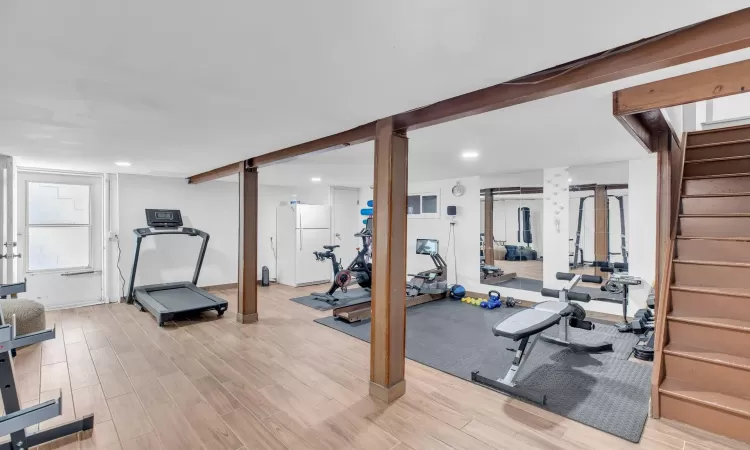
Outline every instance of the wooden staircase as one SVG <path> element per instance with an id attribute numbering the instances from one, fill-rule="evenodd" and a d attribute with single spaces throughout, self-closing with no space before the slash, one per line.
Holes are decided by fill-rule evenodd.
<path id="1" fill-rule="evenodd" d="M 750 125 L 723 129 L 688 133 L 683 144 L 684 166 L 672 173 L 682 173 L 681 188 L 667 269 L 661 281 L 660 303 L 665 309 L 657 313 L 657 355 L 655 359 L 655 414 L 659 416 L 679 421 L 736 439 L 750 442 Z"/>

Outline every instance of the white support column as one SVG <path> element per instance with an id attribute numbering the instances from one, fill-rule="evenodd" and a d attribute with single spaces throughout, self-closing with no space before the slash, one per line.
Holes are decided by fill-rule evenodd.
<path id="1" fill-rule="evenodd" d="M 569 272 L 569 254 L 570 250 L 569 237 L 569 181 L 569 172 L 567 167 L 544 169 L 544 180 L 543 191 L 544 203 L 543 226 L 543 242 L 544 248 L 543 271 L 544 287 L 551 288 L 559 288 L 566 282 L 557 280 L 555 276 L 556 272 Z"/>

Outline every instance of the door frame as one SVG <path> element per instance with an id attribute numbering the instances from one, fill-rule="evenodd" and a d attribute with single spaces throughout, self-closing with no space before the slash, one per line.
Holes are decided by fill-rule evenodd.
<path id="1" fill-rule="evenodd" d="M 95 178 L 99 178 L 101 183 L 101 200 L 102 200 L 100 221 L 101 225 L 101 241 L 98 245 L 101 250 L 101 285 L 100 287 L 102 303 L 110 303 L 110 298 L 108 294 L 109 265 L 108 264 L 110 249 L 108 242 L 110 242 L 111 227 L 110 218 L 110 177 L 105 173 L 58 170 L 37 168 L 22 166 L 16 166 L 16 175 L 13 181 L 16 183 L 14 193 L 18 192 L 18 178 L 17 174 L 23 173 L 47 175 L 56 175 Z M 17 230 L 18 219 L 17 215 L 19 202 L 22 201 L 26 202 L 26 199 L 14 201 L 15 208 L 13 210 L 14 219 L 13 227 Z M 25 273 L 25 269 L 17 268 L 17 273 Z M 16 243 L 18 241 L 18 231 L 15 232 Z M 90 253 L 95 251 L 93 241 Z M 25 206 L 26 214 L 28 215 L 28 207 Z M 28 239 L 26 235 L 25 244 L 27 246 Z M 28 216 L 24 222 L 28 224 Z"/>

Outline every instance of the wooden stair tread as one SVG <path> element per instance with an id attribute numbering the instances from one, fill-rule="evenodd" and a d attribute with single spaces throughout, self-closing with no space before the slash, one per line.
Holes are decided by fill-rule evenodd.
<path id="1" fill-rule="evenodd" d="M 724 193 L 704 194 L 682 195 L 681 199 L 702 198 L 716 198 L 737 197 L 741 197 L 750 196 L 750 192 L 739 192 L 737 193 Z"/>
<path id="2" fill-rule="evenodd" d="M 740 320 L 728 318 L 710 317 L 706 317 L 683 315 L 678 312 L 671 312 L 666 318 L 671 321 L 693 324 L 730 330 L 750 333 L 750 321 Z"/>
<path id="3" fill-rule="evenodd" d="M 738 144 L 746 143 L 750 143 L 750 139 L 738 139 L 740 140 L 726 141 L 722 141 L 704 144 L 700 144 L 688 145 L 686 148 L 687 150 L 719 146 Z M 689 143 L 689 137 L 688 140 Z"/>
<path id="4" fill-rule="evenodd" d="M 750 213 L 700 213 L 698 214 L 680 214 L 679 217 L 681 218 L 685 218 L 695 217 L 693 218 L 708 217 L 712 218 L 719 217 L 725 217 L 729 218 L 740 217 L 750 217 Z"/>
<path id="5" fill-rule="evenodd" d="M 658 389 L 660 393 L 723 411 L 728 412 L 750 418 L 750 400 L 722 393 L 714 392 L 706 390 L 705 387 L 699 386 L 680 380 L 667 377 Z"/>
<path id="6" fill-rule="evenodd" d="M 683 180 L 712 179 L 719 178 L 746 177 L 750 177 L 750 173 L 742 172 L 744 173 L 725 174 L 707 175 L 687 176 L 683 177 Z"/>
<path id="7" fill-rule="evenodd" d="M 735 289 L 727 288 L 705 287 L 681 285 L 672 285 L 670 289 L 679 291 L 696 293 L 714 295 L 723 295 L 737 297 L 746 297 L 750 298 L 750 290 Z"/>
<path id="8" fill-rule="evenodd" d="M 682 345 L 671 343 L 664 349 L 665 353 L 670 355 L 732 367 L 743 370 L 750 371 L 750 358 L 740 356 L 721 353 L 686 345 Z"/>
<path id="9" fill-rule="evenodd" d="M 732 262 L 716 260 L 692 260 L 676 258 L 672 261 L 676 263 L 699 265 L 716 266 L 733 267 L 746 268 L 750 268 L 750 263 Z"/>
<path id="10" fill-rule="evenodd" d="M 682 240 L 705 240 L 728 241 L 739 241 L 746 242 L 750 241 L 750 236 L 746 236 L 744 237 L 740 236 L 734 237 L 721 237 L 699 236 L 685 236 L 679 235 L 675 238 Z"/>
<path id="11" fill-rule="evenodd" d="M 741 129 L 750 128 L 750 124 L 741 124 L 739 125 L 734 125 L 725 127 L 700 130 L 691 131 L 687 133 L 688 137 L 695 135 L 702 135 L 715 133 L 725 131 L 737 129 Z"/>
<path id="12" fill-rule="evenodd" d="M 750 155 L 738 155 L 734 156 L 729 156 L 710 158 L 699 159 L 693 160 L 689 160 L 685 161 L 685 164 L 694 164 L 714 162 L 750 159 Z"/>

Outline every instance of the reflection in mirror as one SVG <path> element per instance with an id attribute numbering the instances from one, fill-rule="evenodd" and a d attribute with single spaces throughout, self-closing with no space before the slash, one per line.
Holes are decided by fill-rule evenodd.
<path id="1" fill-rule="evenodd" d="M 610 273 L 597 266 L 615 263 L 628 263 L 627 221 L 628 217 L 628 162 L 601 165 L 570 167 L 569 212 L 569 262 L 570 272 L 583 275 L 598 275 L 607 281 Z M 594 300 L 609 301 L 621 301 L 622 293 L 603 290 L 601 284 L 580 282 L 575 291 L 589 293 Z"/>
<path id="2" fill-rule="evenodd" d="M 542 176 L 541 172 L 506 175 L 492 180 L 485 180 L 485 184 L 493 184 L 481 191 L 480 212 L 481 216 L 480 251 L 480 280 L 482 284 L 494 286 L 535 291 L 541 290 L 543 279 L 543 245 L 542 234 L 543 213 Z"/>

